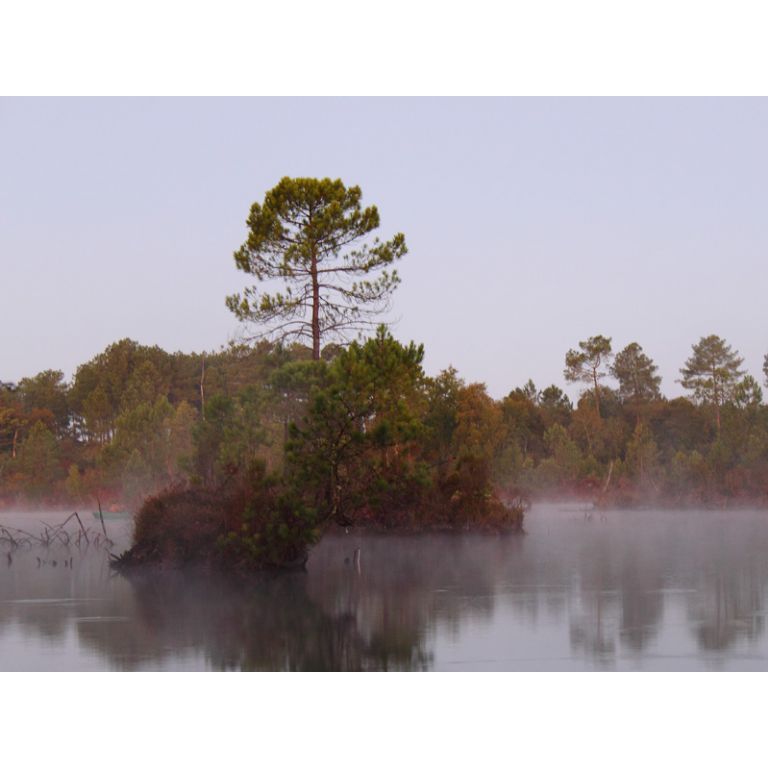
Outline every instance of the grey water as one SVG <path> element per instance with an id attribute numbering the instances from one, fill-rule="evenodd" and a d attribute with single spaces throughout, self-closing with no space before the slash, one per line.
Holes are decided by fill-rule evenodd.
<path id="1" fill-rule="evenodd" d="M 201 573 L 146 571 L 128 580 L 111 572 L 104 548 L 0 549 L 0 670 L 768 670 L 766 620 L 768 585 L 768 511 L 611 511 L 586 518 L 584 510 L 572 505 L 535 506 L 527 515 L 525 536 L 469 533 L 397 535 L 339 531 L 324 538 L 311 554 L 307 571 L 235 581 Z M 66 514 L 0 513 L 0 523 L 32 530 L 40 519 L 56 523 Z M 130 542 L 130 521 L 106 523 L 118 551 Z"/>

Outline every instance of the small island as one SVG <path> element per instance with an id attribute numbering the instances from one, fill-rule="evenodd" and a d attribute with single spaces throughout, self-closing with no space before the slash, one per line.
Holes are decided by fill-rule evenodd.
<path id="1" fill-rule="evenodd" d="M 236 396 L 206 394 L 205 358 L 201 359 L 200 420 L 194 429 L 188 482 L 153 494 L 138 510 L 133 547 L 114 559 L 114 567 L 125 570 L 133 565 L 202 563 L 230 570 L 302 568 L 310 548 L 329 525 L 361 525 L 383 529 L 484 529 L 522 531 L 524 501 L 503 504 L 491 480 L 491 460 L 482 423 L 483 409 L 493 406 L 483 388 L 466 388 L 467 415 L 460 424 L 457 415 L 464 387 L 452 371 L 432 382 L 423 372 L 423 346 L 400 344 L 377 318 L 388 309 L 389 299 L 400 280 L 392 265 L 408 252 L 402 232 L 384 242 L 372 234 L 380 225 L 376 206 L 362 207 L 360 187 L 346 187 L 339 179 L 285 178 L 249 211 L 247 240 L 234 255 L 236 268 L 258 279 L 279 284 L 271 295 L 255 285 L 227 299 L 227 305 L 250 331 L 248 339 L 261 353 L 270 375 L 246 384 Z M 349 343 L 349 336 L 375 330 L 373 337 Z"/>

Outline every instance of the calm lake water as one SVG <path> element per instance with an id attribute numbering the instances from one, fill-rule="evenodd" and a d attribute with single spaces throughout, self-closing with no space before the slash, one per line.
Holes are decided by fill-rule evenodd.
<path id="1" fill-rule="evenodd" d="M 768 670 L 766 621 L 768 576 L 768 512 L 614 511 L 585 521 L 584 512 L 572 506 L 540 506 L 528 513 L 524 537 L 473 534 L 409 535 L 338 534 L 326 537 L 312 553 L 307 573 L 260 578 L 239 586 L 214 578 L 175 572 L 147 573 L 129 581 L 110 572 L 105 551 L 49 549 L 0 554 L 0 670 Z M 0 523 L 37 532 L 40 520 L 61 521 L 66 515 L 2 513 Z M 130 540 L 130 522 L 107 523 L 118 550 Z M 64 557 L 73 557 L 72 567 L 64 567 Z"/>

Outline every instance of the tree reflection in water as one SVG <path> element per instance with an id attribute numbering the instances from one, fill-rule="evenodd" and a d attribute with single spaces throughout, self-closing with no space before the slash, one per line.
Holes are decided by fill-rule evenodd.
<path id="1" fill-rule="evenodd" d="M 130 618 L 123 626 L 107 623 L 78 624 L 80 641 L 106 655 L 120 668 L 141 666 L 184 648 L 202 652 L 209 667 L 216 669 L 267 670 L 425 670 L 433 664 L 428 639 L 438 626 L 455 631 L 469 616 L 486 617 L 492 615 L 495 574 L 517 544 L 513 538 L 446 535 L 434 537 L 332 536 L 315 552 L 309 573 L 266 575 L 240 582 L 185 572 L 142 572 L 132 577 L 130 599 L 124 606 Z M 467 600 L 446 599 L 446 592 L 460 591 Z"/>
<path id="2" fill-rule="evenodd" d="M 69 653 L 89 660 L 87 665 L 122 669 L 173 668 L 324 670 L 419 670 L 435 668 L 558 669 L 726 668 L 768 666 L 768 642 L 765 631 L 765 589 L 768 582 L 768 515 L 757 512 L 616 512 L 604 523 L 587 522 L 571 509 L 534 509 L 523 537 L 474 534 L 417 535 L 337 534 L 326 537 L 312 554 L 308 572 L 265 576 L 235 582 L 200 573 L 144 572 L 129 580 L 109 576 L 105 560 L 97 554 L 76 561 L 73 569 L 37 567 L 33 553 L 17 553 L 0 577 L 0 655 L 11 669 L 14 643 L 39 637 L 49 650 L 69 644 Z"/>
<path id="3" fill-rule="evenodd" d="M 749 567 L 732 574 L 716 573 L 709 575 L 704 585 L 692 595 L 689 601 L 689 618 L 701 648 L 707 651 L 724 651 L 743 639 L 753 642 L 762 636 L 765 628 L 764 613 L 764 574 L 756 574 L 753 568 Z"/>
<path id="4" fill-rule="evenodd" d="M 135 611 L 127 628 L 108 624 L 80 624 L 78 630 L 82 641 L 107 654 L 114 661 L 126 660 L 125 666 L 142 665 L 159 656 L 178 653 L 185 648 L 201 652 L 210 668 L 221 670 L 317 670 L 418 669 L 427 667 L 428 660 L 416 643 L 377 642 L 377 638 L 366 639 L 359 632 L 353 616 L 345 612 L 329 615 L 307 594 L 307 574 L 288 574 L 261 577 L 249 584 L 235 583 L 201 574 L 177 573 L 139 573 L 131 581 Z"/>

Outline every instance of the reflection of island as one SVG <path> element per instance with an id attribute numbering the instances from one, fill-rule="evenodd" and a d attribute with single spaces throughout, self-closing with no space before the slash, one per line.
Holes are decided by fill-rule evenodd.
<path id="1" fill-rule="evenodd" d="M 492 612 L 493 600 L 473 606 L 443 598 L 445 586 L 461 588 L 463 592 L 492 594 L 497 568 L 506 561 L 513 538 L 453 535 L 428 537 L 358 536 L 330 536 L 314 555 L 309 573 L 262 575 L 246 583 L 223 580 L 207 574 L 144 572 L 131 579 L 131 600 L 125 606 L 130 615 L 126 623 L 80 623 L 77 630 L 81 642 L 107 656 L 117 667 L 130 668 L 158 661 L 183 649 L 200 652 L 212 669 L 275 670 L 425 670 L 432 665 L 427 629 L 437 624 L 456 627 L 468 614 L 487 617 Z"/>
<path id="2" fill-rule="evenodd" d="M 307 575 L 298 574 L 264 577 L 249 585 L 228 583 L 202 574 L 145 572 L 132 580 L 134 612 L 128 625 L 102 624 L 80 624 L 77 629 L 82 642 L 109 656 L 112 662 L 124 668 L 141 665 L 188 650 L 201 653 L 210 669 L 317 670 L 398 669 L 425 668 L 428 660 L 412 638 L 400 645 L 390 642 L 364 639 L 360 634 L 351 615 L 344 613 L 332 616 L 325 613 L 307 596 Z"/>

